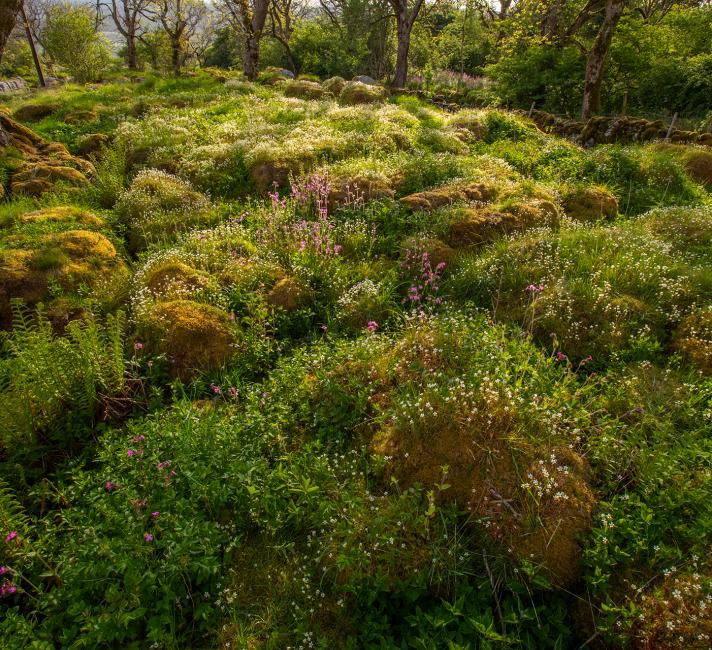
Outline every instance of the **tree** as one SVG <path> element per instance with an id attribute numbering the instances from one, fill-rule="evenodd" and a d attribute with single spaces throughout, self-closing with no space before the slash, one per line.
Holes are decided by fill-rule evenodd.
<path id="1" fill-rule="evenodd" d="M 410 48 L 410 42 L 413 25 L 423 4 L 423 0 L 413 0 L 412 4 L 407 0 L 389 0 L 396 14 L 397 46 L 397 53 L 393 84 L 393 88 L 403 88 L 407 80 L 408 53 Z"/>
<path id="2" fill-rule="evenodd" d="M 227 12 L 231 25 L 242 38 L 244 43 L 244 50 L 243 70 L 246 77 L 251 80 L 256 79 L 258 72 L 260 43 L 270 6 L 271 0 L 221 0 L 221 5 Z"/>
<path id="3" fill-rule="evenodd" d="M 100 79 L 111 61 L 111 49 L 108 40 L 101 34 L 96 31 L 94 17 L 88 8 L 67 3 L 50 7 L 42 34 L 42 41 L 48 55 L 56 62 L 66 67 L 76 80 L 81 83 Z"/>
<path id="4" fill-rule="evenodd" d="M 601 97 L 601 88 L 605 63 L 612 41 L 614 33 L 625 8 L 626 0 L 606 0 L 603 19 L 588 55 L 584 80 L 584 89 L 582 107 L 582 119 L 586 120 L 595 112 L 600 111 Z"/>
<path id="5" fill-rule="evenodd" d="M 145 12 L 147 16 L 159 23 L 169 42 L 171 51 L 171 67 L 175 76 L 179 76 L 182 68 L 189 54 L 188 44 L 207 13 L 207 9 L 203 0 L 152 0 Z"/>
<path id="6" fill-rule="evenodd" d="M 0 61 L 1 59 L 8 39 L 15 26 L 17 17 L 22 4 L 22 0 L 3 0 L 0 3 Z"/>
<path id="7" fill-rule="evenodd" d="M 111 0 L 107 2 L 101 2 L 100 6 L 107 9 L 117 30 L 126 42 L 126 60 L 129 69 L 134 70 L 138 68 L 137 49 L 137 41 L 142 34 L 141 23 L 143 14 L 147 8 L 150 0 Z"/>
<path id="8" fill-rule="evenodd" d="M 283 47 L 291 68 L 295 73 L 299 72 L 299 66 L 293 54 L 290 43 L 292 34 L 294 30 L 294 20 L 298 18 L 304 18 L 306 14 L 307 6 L 302 0 L 271 0 L 269 11 L 269 19 L 270 35 L 282 45 Z"/>

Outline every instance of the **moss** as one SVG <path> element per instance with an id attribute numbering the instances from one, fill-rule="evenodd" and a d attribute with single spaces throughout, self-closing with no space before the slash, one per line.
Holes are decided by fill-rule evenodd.
<path id="1" fill-rule="evenodd" d="M 184 381 L 194 378 L 198 372 L 218 369 L 233 356 L 235 337 L 227 314 L 218 308 L 188 300 L 177 300 L 157 303 L 143 316 L 139 325 L 139 333 L 146 341 L 150 351 L 166 354 L 173 375 Z"/>
<path id="2" fill-rule="evenodd" d="M 449 218 L 446 240 L 450 245 L 456 248 L 482 245 L 509 234 L 523 231 L 540 226 L 554 226 L 558 224 L 558 211 L 555 205 L 549 202 L 536 203 L 511 202 L 499 211 L 486 208 L 466 208 L 453 211 Z"/>
<path id="3" fill-rule="evenodd" d="M 429 261 L 433 269 L 442 263 L 449 266 L 456 256 L 457 252 L 451 247 L 442 241 L 436 238 L 426 237 L 413 237 L 406 240 L 403 244 L 403 258 L 411 257 L 415 256 L 419 257 L 427 253 Z"/>
<path id="4" fill-rule="evenodd" d="M 640 615 L 636 617 L 632 634 L 632 647 L 636 650 L 676 650 L 682 648 L 689 650 L 708 650 L 712 636 L 712 619 L 709 615 L 709 604 L 712 599 L 712 573 L 709 566 L 699 566 L 698 560 L 693 560 L 693 569 L 683 573 L 667 572 L 663 580 L 655 583 L 646 589 L 638 604 Z"/>
<path id="5" fill-rule="evenodd" d="M 93 109 L 79 109 L 68 112 L 64 115 L 63 120 L 66 124 L 77 125 L 86 124 L 95 121 L 98 117 L 97 111 Z"/>
<path id="6" fill-rule="evenodd" d="M 388 468 L 402 490 L 417 484 L 430 487 L 446 481 L 449 487 L 437 496 L 444 502 L 455 503 L 483 525 L 491 540 L 515 561 L 526 561 L 537 565 L 555 585 L 566 586 L 577 582 L 581 572 L 581 536 L 590 529 L 595 500 L 591 485 L 590 469 L 583 458 L 563 444 L 558 444 L 542 431 L 519 411 L 520 407 L 504 392 L 476 391 L 466 400 L 430 393 L 425 397 L 438 415 L 428 419 L 426 424 L 414 426 L 405 420 L 397 420 L 378 431 L 370 440 L 371 451 L 390 458 Z M 426 389 L 421 382 L 440 375 L 452 361 L 451 355 L 442 353 L 441 334 L 422 332 L 403 340 L 375 366 L 392 369 L 384 371 L 394 386 L 407 386 L 421 393 Z"/>
<path id="7" fill-rule="evenodd" d="M 85 230 L 70 230 L 43 236 L 35 244 L 33 250 L 5 250 L 0 255 L 0 320 L 5 327 L 11 322 L 10 300 L 17 298 L 28 304 L 33 305 L 48 298 L 51 285 L 57 285 L 66 293 L 70 294 L 86 286 L 104 301 L 110 301 L 122 291 L 128 278 L 128 269 L 118 257 L 115 247 L 105 236 L 97 232 Z"/>
<path id="8" fill-rule="evenodd" d="M 402 203 L 413 210 L 420 210 L 431 211 L 441 207 L 460 202 L 488 203 L 496 197 L 496 191 L 494 187 L 481 183 L 471 183 L 469 184 L 455 184 L 443 186 L 439 188 L 409 195 L 400 199 Z"/>
<path id="9" fill-rule="evenodd" d="M 102 133 L 93 133 L 83 136 L 78 143 L 77 150 L 80 155 L 87 156 L 93 155 L 98 153 L 109 144 L 109 137 Z"/>
<path id="10" fill-rule="evenodd" d="M 369 85 L 356 81 L 351 81 L 346 83 L 339 94 L 339 103 L 346 105 L 352 105 L 376 103 L 385 100 L 387 96 L 387 90 L 381 86 Z"/>
<path id="11" fill-rule="evenodd" d="M 73 206 L 57 206 L 55 207 L 45 208 L 35 211 L 24 213 L 18 217 L 18 221 L 22 223 L 70 223 L 74 222 L 86 227 L 91 226 L 99 228 L 104 224 L 103 220 L 87 210 Z"/>
<path id="12" fill-rule="evenodd" d="M 304 99 L 319 99 L 323 97 L 326 91 L 320 84 L 313 81 L 305 80 L 299 79 L 301 80 L 286 81 L 281 87 L 286 97 L 294 97 Z"/>
<path id="13" fill-rule="evenodd" d="M 695 148 L 687 151 L 683 156 L 683 163 L 685 170 L 692 179 L 704 185 L 712 186 L 712 152 Z"/>
<path id="14" fill-rule="evenodd" d="M 392 198 L 396 195 L 388 179 L 381 174 L 374 173 L 370 174 L 361 173 L 348 177 L 330 178 L 330 189 L 328 199 L 330 211 L 341 205 L 358 205 L 370 200 L 385 198 Z"/>
<path id="15" fill-rule="evenodd" d="M 712 375 L 712 307 L 689 316 L 680 325 L 675 335 L 675 347 L 683 356 L 706 374 Z"/>
<path id="16" fill-rule="evenodd" d="M 131 248 L 135 250 L 142 250 L 151 243 L 173 238 L 179 233 L 199 225 L 211 223 L 214 219 L 212 205 L 207 196 L 193 189 L 190 184 L 177 177 L 158 170 L 153 169 L 140 172 L 125 192 L 120 196 L 116 206 L 116 211 L 123 223 L 127 226 Z"/>
<path id="17" fill-rule="evenodd" d="M 274 307 L 281 308 L 288 312 L 294 311 L 301 307 L 305 306 L 311 300 L 311 291 L 293 277 L 284 277 L 275 284 L 266 296 L 266 302 Z"/>
<path id="18" fill-rule="evenodd" d="M 603 187 L 587 187 L 572 190 L 564 197 L 563 202 L 565 213 L 572 219 L 586 223 L 591 223 L 614 218 L 618 212 L 618 202 L 615 196 Z"/>
<path id="19" fill-rule="evenodd" d="M 468 142 L 472 142 L 484 140 L 487 136 L 487 126 L 481 111 L 463 110 L 449 118 L 447 123 L 449 128 L 460 134 L 463 140 Z"/>
<path id="20" fill-rule="evenodd" d="M 14 112 L 13 117 L 22 122 L 38 122 L 52 114 L 60 108 L 59 104 L 49 103 L 36 104 L 28 104 L 19 108 Z"/>
<path id="21" fill-rule="evenodd" d="M 170 260 L 149 268 L 144 279 L 145 286 L 153 295 L 165 298 L 177 293 L 192 292 L 205 288 L 211 284 L 211 279 L 209 275 L 193 268 L 182 262 L 175 260 Z"/>
<path id="22" fill-rule="evenodd" d="M 345 86 L 347 82 L 343 77 L 337 76 L 333 76 L 323 82 L 322 86 L 324 90 L 332 94 L 333 96 L 338 97 Z"/>

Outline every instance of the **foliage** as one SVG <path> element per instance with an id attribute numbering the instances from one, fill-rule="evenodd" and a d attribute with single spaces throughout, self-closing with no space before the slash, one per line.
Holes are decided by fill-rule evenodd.
<path id="1" fill-rule="evenodd" d="M 93 17 L 88 9 L 66 4 L 50 7 L 42 35 L 42 40 L 47 53 L 56 61 L 67 68 L 78 83 L 101 80 L 111 62 L 111 49 L 106 37 L 96 31 Z"/>

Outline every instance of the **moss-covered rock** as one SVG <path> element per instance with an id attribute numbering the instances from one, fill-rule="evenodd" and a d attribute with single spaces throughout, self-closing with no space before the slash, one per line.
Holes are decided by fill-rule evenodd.
<path id="1" fill-rule="evenodd" d="M 110 300 L 122 292 L 128 279 L 128 269 L 119 257 L 113 243 L 99 232 L 84 230 L 69 230 L 42 236 L 31 248 L 0 250 L 0 323 L 7 327 L 11 321 L 10 301 L 17 298 L 29 305 L 44 301 L 59 288 L 66 294 L 73 294 L 83 287 L 100 296 L 102 301 Z"/>
<path id="2" fill-rule="evenodd" d="M 69 112 L 64 115 L 63 120 L 66 124 L 77 125 L 86 124 L 95 121 L 98 117 L 98 112 L 94 109 L 78 109 Z"/>
<path id="3" fill-rule="evenodd" d="M 454 184 L 409 195 L 400 199 L 402 203 L 413 210 L 420 210 L 431 211 L 441 207 L 461 202 L 489 203 L 496 197 L 496 189 L 483 183 L 470 183 L 468 184 Z"/>
<path id="4" fill-rule="evenodd" d="M 51 103 L 36 103 L 24 105 L 13 112 L 14 118 L 22 122 L 38 122 L 52 114 L 60 108 L 59 104 Z"/>
<path id="5" fill-rule="evenodd" d="M 197 191 L 187 182 L 177 177 L 162 171 L 151 169 L 139 173 L 125 192 L 120 196 L 116 206 L 116 211 L 122 221 L 127 227 L 130 245 L 133 250 L 145 249 L 150 243 L 173 239 L 179 233 L 194 227 L 210 223 L 214 216 L 211 202 L 207 196 Z"/>
<path id="6" fill-rule="evenodd" d="M 266 296 L 266 302 L 273 307 L 280 308 L 288 312 L 294 311 L 308 304 L 311 299 L 311 291 L 296 279 L 292 277 L 284 277 L 275 284 Z"/>
<path id="7" fill-rule="evenodd" d="M 345 86 L 347 82 L 343 77 L 337 76 L 333 76 L 323 82 L 322 86 L 325 91 L 331 93 L 333 96 L 338 97 Z"/>
<path id="8" fill-rule="evenodd" d="M 235 332 L 227 314 L 218 308 L 188 300 L 175 300 L 156 303 L 148 312 L 143 315 L 139 324 L 139 334 L 146 342 L 149 351 L 165 354 L 173 374 L 186 382 L 202 371 L 215 370 L 226 363 L 234 353 Z"/>
<path id="9" fill-rule="evenodd" d="M 323 97 L 326 91 L 319 83 L 307 80 L 301 79 L 286 81 L 281 87 L 286 97 L 294 97 L 304 99 L 319 99 Z"/>
<path id="10" fill-rule="evenodd" d="M 86 227 L 100 227 L 105 224 L 102 219 L 85 209 L 74 206 L 55 206 L 21 214 L 17 219 L 20 223 L 76 223 Z"/>
<path id="11" fill-rule="evenodd" d="M 686 171 L 691 178 L 700 183 L 708 186 L 712 186 L 712 152 L 703 150 L 698 148 L 690 148 L 683 156 L 683 163 Z"/>
<path id="12" fill-rule="evenodd" d="M 606 189 L 601 187 L 586 187 L 575 189 L 566 194 L 563 200 L 563 205 L 566 215 L 574 220 L 586 223 L 593 223 L 599 221 L 612 219 L 617 215 L 619 206 L 616 197 Z"/>
<path id="13" fill-rule="evenodd" d="M 77 147 L 78 153 L 83 156 L 90 156 L 99 153 L 103 148 L 107 146 L 109 142 L 109 138 L 106 134 L 100 133 L 93 133 L 83 136 L 79 141 Z"/>
<path id="14" fill-rule="evenodd" d="M 370 85 L 356 81 L 346 82 L 339 95 L 339 103 L 346 105 L 352 105 L 376 103 L 385 100 L 387 96 L 387 90 L 380 86 Z"/>
<path id="15" fill-rule="evenodd" d="M 11 119 L 4 113 L 0 113 L 0 128 L 7 143 L 17 151 L 19 156 L 11 171 L 9 185 L 11 193 L 37 196 L 53 190 L 56 183 L 60 182 L 73 187 L 84 186 L 88 181 L 87 176 L 93 174 L 94 169 L 91 163 L 71 155 L 63 144 L 48 142 L 34 132 Z"/>

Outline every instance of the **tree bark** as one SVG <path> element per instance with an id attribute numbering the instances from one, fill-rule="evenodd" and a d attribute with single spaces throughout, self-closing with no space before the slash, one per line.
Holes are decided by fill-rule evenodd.
<path id="1" fill-rule="evenodd" d="M 408 0 L 390 0 L 396 14 L 397 36 L 397 51 L 396 64 L 394 72 L 393 87 L 399 89 L 404 87 L 407 80 L 408 56 L 410 45 L 410 41 L 413 25 L 422 6 L 424 0 L 416 0 L 409 9 Z"/>
<path id="2" fill-rule="evenodd" d="M 253 81 L 258 77 L 259 61 L 259 53 L 260 47 L 259 38 L 252 34 L 249 34 L 245 40 L 245 49 L 243 65 L 243 71 L 245 75 L 249 80 Z"/>
<path id="3" fill-rule="evenodd" d="M 397 52 L 393 83 L 393 88 L 404 88 L 407 81 L 408 61 L 408 57 L 410 45 L 410 29 L 407 25 L 407 21 L 399 17 L 398 19 L 397 38 Z"/>
<path id="4" fill-rule="evenodd" d="M 136 35 L 132 33 L 129 33 L 126 38 L 127 46 L 127 51 L 126 55 L 127 61 L 127 65 L 130 70 L 138 70 L 138 63 L 136 41 Z"/>
<path id="5" fill-rule="evenodd" d="M 171 60 L 173 73 L 175 77 L 179 77 L 181 73 L 182 54 L 182 50 L 180 40 L 171 38 Z"/>
<path id="6" fill-rule="evenodd" d="M 615 31 L 625 8 L 626 0 L 606 0 L 605 12 L 603 21 L 589 53 L 586 66 L 582 107 L 582 119 L 587 120 L 596 112 L 600 111 L 601 99 L 601 89 L 603 77 L 603 72 L 607 56 L 609 52 L 613 37 Z"/>
<path id="7" fill-rule="evenodd" d="M 7 41 L 16 23 L 16 19 L 22 5 L 22 0 L 2 0 L 0 3 L 0 61 L 2 58 Z"/>

